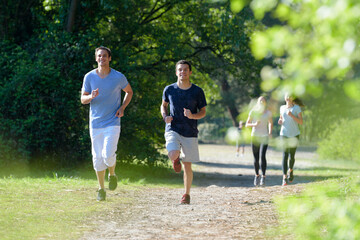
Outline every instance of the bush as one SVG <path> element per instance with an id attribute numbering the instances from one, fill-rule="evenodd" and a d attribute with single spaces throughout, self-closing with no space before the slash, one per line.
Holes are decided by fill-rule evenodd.
<path id="1" fill-rule="evenodd" d="M 94 67 L 94 47 L 88 46 L 91 35 L 72 36 L 64 32 L 50 32 L 39 39 L 35 37 L 22 46 L 6 41 L 0 41 L 0 46 L 4 53 L 0 61 L 0 140 L 3 145 L 0 149 L 4 152 L 0 156 L 0 165 L 18 161 L 28 161 L 29 164 L 48 168 L 65 167 L 73 167 L 91 159 L 91 146 L 88 125 L 89 105 L 82 105 L 80 101 L 80 92 L 84 75 Z M 126 110 L 122 123 L 121 135 L 118 147 L 117 157 L 119 161 L 128 162 L 139 162 L 151 165 L 164 160 L 159 151 L 164 148 L 164 124 L 159 112 L 162 90 L 168 78 L 156 75 L 148 77 L 148 71 L 131 69 L 132 65 L 121 67 L 113 61 L 114 68 L 124 71 L 135 92 L 132 102 Z M 9 157 L 12 153 L 17 158 Z"/>
<path id="2" fill-rule="evenodd" d="M 15 165 L 19 163 L 23 163 L 27 164 L 28 160 L 24 154 L 22 156 L 17 150 L 17 146 L 15 141 L 9 140 L 5 140 L 1 135 L 0 137 L 0 166 L 1 168 L 5 168 L 10 164 Z"/>
<path id="3" fill-rule="evenodd" d="M 284 196 L 280 197 L 275 201 L 280 211 L 280 218 L 283 234 L 287 235 L 290 234 L 296 239 L 342 239 L 346 240 L 355 239 L 360 239 L 360 203 L 359 199 L 360 189 L 360 176 L 351 178 L 344 178 L 333 180 L 321 185 L 317 184 L 308 188 L 299 196 Z"/>
<path id="4" fill-rule="evenodd" d="M 342 159 L 347 160 L 360 161 L 359 157 L 360 155 L 360 140 L 359 136 L 360 132 L 360 119 L 356 119 L 354 120 L 342 120 L 331 128 L 332 130 L 327 138 L 319 142 L 318 149 L 318 153 L 321 158 L 326 159 Z"/>
<path id="5" fill-rule="evenodd" d="M 203 124 L 199 124 L 198 127 L 199 132 L 198 137 L 199 141 L 203 143 L 215 143 L 222 142 L 224 138 L 224 135 L 222 130 L 220 129 L 219 128 L 217 124 L 211 123 L 201 123 Z"/>
<path id="6" fill-rule="evenodd" d="M 6 74 L 0 80 L 1 89 L 0 94 L 0 137 L 7 145 L 11 149 L 11 153 L 16 152 L 17 158 L 13 159 L 6 157 L 0 159 L 2 163 L 24 160 L 43 166 L 74 166 L 89 156 L 90 142 L 85 124 L 88 114 L 87 109 L 81 108 L 79 91 L 82 83 L 82 78 L 79 73 L 87 66 L 87 62 L 81 59 L 87 47 L 76 44 L 72 45 L 67 42 L 72 42 L 70 37 L 64 34 L 60 37 L 55 35 L 43 37 L 45 39 L 29 41 L 27 47 L 20 47 L 15 44 L 11 44 L 5 41 L 0 41 L 0 46 L 5 52 L 4 57 L 0 62 L 0 70 Z M 72 65 L 71 62 L 81 62 L 82 64 Z M 37 42 L 42 42 L 41 48 Z"/>

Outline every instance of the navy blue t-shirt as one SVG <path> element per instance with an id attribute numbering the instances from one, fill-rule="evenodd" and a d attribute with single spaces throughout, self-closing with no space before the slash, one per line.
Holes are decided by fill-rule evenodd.
<path id="1" fill-rule="evenodd" d="M 201 88 L 194 84 L 188 89 L 184 90 L 179 88 L 176 82 L 172 84 L 167 86 L 166 86 L 164 90 L 162 99 L 166 102 L 168 102 L 170 107 L 170 114 L 173 118 L 173 120 L 170 124 L 166 124 L 165 130 L 166 132 L 172 130 L 185 137 L 198 137 L 197 120 L 191 119 L 184 116 L 184 108 L 189 109 L 193 114 L 198 112 L 199 110 L 207 105 L 204 92 Z"/>

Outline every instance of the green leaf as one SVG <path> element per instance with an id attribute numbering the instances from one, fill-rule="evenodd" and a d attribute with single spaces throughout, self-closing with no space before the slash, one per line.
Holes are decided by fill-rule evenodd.
<path id="1" fill-rule="evenodd" d="M 360 79 L 355 80 L 357 81 L 346 82 L 344 85 L 344 90 L 346 94 L 346 95 L 355 100 L 360 101 Z"/>

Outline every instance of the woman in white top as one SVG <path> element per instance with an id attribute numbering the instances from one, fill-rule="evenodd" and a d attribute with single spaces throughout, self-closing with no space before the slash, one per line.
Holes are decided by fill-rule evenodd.
<path id="1" fill-rule="evenodd" d="M 246 127 L 252 127 L 252 134 L 251 132 L 252 140 L 252 150 L 254 158 L 255 175 L 254 184 L 256 186 L 264 186 L 265 184 L 266 171 L 267 163 L 266 158 L 266 154 L 268 143 L 269 136 L 271 137 L 273 125 L 272 117 L 272 113 L 266 107 L 266 98 L 262 96 L 258 98 L 257 104 L 254 107 L 250 112 L 246 123 Z M 259 173 L 260 164 L 259 166 L 260 155 L 261 157 L 261 166 L 262 174 L 261 179 Z"/>
<path id="2" fill-rule="evenodd" d="M 282 105 L 280 108 L 280 117 L 278 122 L 280 126 L 281 124 L 280 136 L 283 141 L 285 145 L 284 148 L 282 165 L 283 175 L 283 181 L 282 185 L 284 186 L 288 184 L 288 182 L 292 182 L 294 178 L 293 169 L 295 161 L 295 154 L 298 143 L 298 140 L 300 135 L 299 124 L 302 125 L 303 123 L 302 112 L 301 107 L 304 106 L 301 101 L 301 100 L 293 97 L 286 93 L 285 98 L 286 105 Z M 289 156 L 290 156 L 290 160 L 288 165 Z"/>

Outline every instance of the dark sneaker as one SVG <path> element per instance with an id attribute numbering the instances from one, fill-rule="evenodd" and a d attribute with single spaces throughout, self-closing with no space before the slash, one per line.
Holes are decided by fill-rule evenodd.
<path id="1" fill-rule="evenodd" d="M 181 167 L 180 158 L 178 157 L 177 159 L 172 162 L 174 171 L 177 173 L 180 173 L 181 171 Z"/>
<path id="2" fill-rule="evenodd" d="M 182 197 L 181 202 L 181 204 L 190 204 L 190 195 L 186 194 L 185 193 Z"/>
<path id="3" fill-rule="evenodd" d="M 282 187 L 283 186 L 289 185 L 288 184 L 288 180 L 287 179 L 283 179 Z"/>
<path id="4" fill-rule="evenodd" d="M 293 170 L 291 171 L 290 172 L 289 170 L 288 179 L 290 183 L 293 182 L 294 178 Z"/>
<path id="5" fill-rule="evenodd" d="M 115 190 L 117 187 L 117 183 L 118 179 L 116 175 L 112 175 L 114 176 L 110 176 L 108 177 L 109 183 L 109 190 Z"/>
<path id="6" fill-rule="evenodd" d="M 106 191 L 104 189 L 100 189 L 96 192 L 98 192 L 97 201 L 104 201 L 106 198 Z"/>
<path id="7" fill-rule="evenodd" d="M 259 186 L 260 182 L 260 176 L 256 176 L 255 174 L 254 182 L 254 186 Z"/>
<path id="8" fill-rule="evenodd" d="M 266 177 L 262 175 L 260 181 L 260 186 L 265 186 L 265 179 Z"/>

